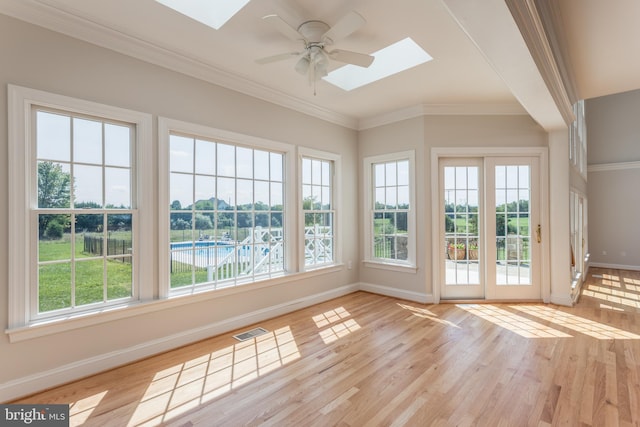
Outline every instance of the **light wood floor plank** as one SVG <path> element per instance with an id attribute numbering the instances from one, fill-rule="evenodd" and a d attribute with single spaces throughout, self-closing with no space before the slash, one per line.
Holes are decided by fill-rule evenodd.
<path id="1" fill-rule="evenodd" d="M 327 426 L 529 426 L 580 425 L 585 426 L 640 425 L 640 272 L 591 268 L 578 305 L 571 308 L 532 303 L 424 305 L 363 292 L 359 292 L 260 323 L 269 333 L 239 344 L 231 335 L 245 330 L 224 334 L 16 401 L 16 403 L 70 403 L 71 425 L 101 426 Z"/>

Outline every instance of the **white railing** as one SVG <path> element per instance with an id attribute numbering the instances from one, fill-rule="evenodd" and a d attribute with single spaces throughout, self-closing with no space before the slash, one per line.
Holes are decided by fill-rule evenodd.
<path id="1" fill-rule="evenodd" d="M 305 227 L 305 247 L 304 252 L 306 265 L 322 264 L 324 263 L 333 261 L 333 226 L 323 226 L 315 224 L 317 225 Z"/>
<path id="2" fill-rule="evenodd" d="M 219 277 L 227 278 L 260 274 L 278 271 L 282 271 L 284 264 L 284 233 L 282 228 L 271 228 L 255 227 L 245 239 L 239 242 L 230 241 L 220 242 L 225 244 L 217 245 L 212 241 L 212 247 L 195 248 L 195 252 L 190 249 L 172 253 L 172 260 L 183 264 L 207 269 L 207 281 L 213 281 L 217 272 Z M 304 253 L 306 264 L 319 264 L 333 261 L 334 246 L 331 226 L 314 225 L 305 227 L 304 233 L 305 242 Z M 206 251 L 206 255 L 201 254 L 197 251 Z M 173 257 L 179 254 L 179 259 Z"/>

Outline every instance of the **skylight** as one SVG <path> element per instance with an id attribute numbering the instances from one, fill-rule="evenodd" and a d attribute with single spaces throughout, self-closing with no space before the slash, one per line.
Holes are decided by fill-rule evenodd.
<path id="1" fill-rule="evenodd" d="M 409 37 L 408 37 L 371 54 L 375 58 L 371 66 L 365 68 L 353 65 L 347 65 L 337 69 L 328 74 L 324 79 L 330 83 L 343 89 L 349 91 L 398 73 L 427 62 L 434 59 Z"/>
<path id="2" fill-rule="evenodd" d="M 176 11 L 202 23 L 215 29 L 219 29 L 230 19 L 247 4 L 251 0 L 155 0 L 158 2 Z"/>

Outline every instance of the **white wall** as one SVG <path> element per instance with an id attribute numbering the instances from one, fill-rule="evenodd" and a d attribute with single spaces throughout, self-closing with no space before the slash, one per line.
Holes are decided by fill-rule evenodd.
<path id="1" fill-rule="evenodd" d="M 341 154 L 343 169 L 343 252 L 345 260 L 358 260 L 357 203 L 353 196 L 357 191 L 357 132 L 335 125 L 216 86 L 4 16 L 0 16 L 0 110 L 0 325 L 7 328 L 8 204 L 7 84 L 14 84 L 152 114 L 156 126 L 158 115 L 291 144 L 305 146 Z M 9 342 L 7 335 L 0 333 L 0 402 L 5 400 L 106 368 L 182 342 L 201 338 L 256 319 L 260 315 L 271 317 L 279 311 L 293 310 L 302 304 L 316 302 L 318 298 L 328 298 L 358 281 L 358 268 L 350 270 L 343 268 L 339 271 L 220 298 L 184 300 L 185 304 L 93 326 L 14 343 Z M 155 148 L 149 155 L 156 161 L 158 154 Z M 157 257 L 145 261 L 157 264 Z M 253 312 L 257 317 L 242 317 Z M 147 219 L 157 224 L 157 217 Z"/>
<path id="2" fill-rule="evenodd" d="M 549 143 L 549 205 L 550 221 L 548 233 L 543 233 L 543 239 L 548 236 L 550 243 L 549 263 L 551 292 L 550 301 L 557 304 L 566 305 L 572 305 L 573 301 L 571 285 L 572 277 L 571 273 L 570 222 L 570 188 L 571 176 L 569 162 L 569 133 L 567 129 L 551 132 L 548 137 Z"/>
<path id="3" fill-rule="evenodd" d="M 640 210 L 640 192 L 637 188 L 640 180 L 640 90 L 586 100 L 587 137 L 588 141 L 588 222 L 590 265 L 595 266 L 640 270 L 640 222 L 637 217 Z"/>
<path id="4" fill-rule="evenodd" d="M 360 282 L 379 286 L 377 290 L 392 295 L 399 296 L 406 294 L 420 300 L 432 301 L 433 295 L 431 275 L 433 267 L 431 259 L 432 236 L 431 225 L 433 219 L 431 201 L 431 147 L 538 147 L 547 145 L 547 133 L 528 116 L 521 115 L 505 116 L 445 116 L 433 115 L 403 121 L 362 131 L 359 137 L 360 179 L 362 187 L 362 161 L 364 157 L 413 149 L 416 153 L 417 250 L 417 273 L 400 273 L 362 266 L 360 270 Z M 364 255 L 363 241 L 360 254 Z"/>

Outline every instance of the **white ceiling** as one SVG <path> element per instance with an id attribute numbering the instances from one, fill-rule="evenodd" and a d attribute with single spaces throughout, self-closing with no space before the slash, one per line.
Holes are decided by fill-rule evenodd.
<path id="1" fill-rule="evenodd" d="M 593 0 L 563 0 L 556 3 L 560 9 L 562 24 L 562 32 L 565 39 L 568 60 L 572 68 L 579 97 L 585 99 L 633 90 L 640 89 L 640 15 L 640 0 L 617 0 L 613 1 Z"/>
<path id="2" fill-rule="evenodd" d="M 153 0 L 0 0 L 0 12 L 260 98 L 347 126 L 358 129 L 423 113 L 456 113 L 477 114 L 490 113 L 523 114 L 527 112 L 545 128 L 545 120 L 553 127 L 559 122 L 556 113 L 550 120 L 545 117 L 550 98 L 537 72 L 503 0 L 398 0 L 253 0 L 219 30 L 215 30 L 169 9 Z M 305 78 L 294 71 L 295 59 L 264 65 L 254 63 L 258 58 L 299 49 L 300 45 L 287 39 L 261 18 L 274 12 L 294 27 L 307 20 L 320 19 L 331 25 L 351 9 L 360 13 L 368 22 L 360 29 L 332 47 L 369 53 L 410 36 L 435 59 L 407 71 L 349 92 L 322 81 L 317 84 L 316 95 Z M 559 31 L 565 42 L 578 93 L 584 98 L 640 88 L 640 56 L 636 55 L 640 34 L 636 21 L 640 14 L 640 2 L 633 0 L 606 2 L 599 0 L 565 0 L 559 2 L 563 27 Z M 334 62 L 329 69 L 339 67 Z"/>

